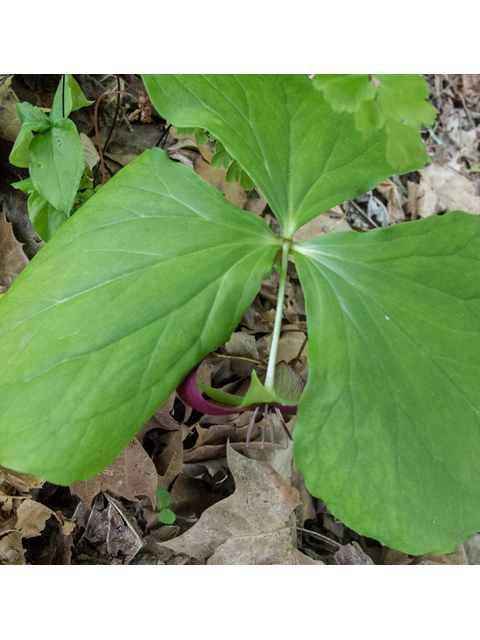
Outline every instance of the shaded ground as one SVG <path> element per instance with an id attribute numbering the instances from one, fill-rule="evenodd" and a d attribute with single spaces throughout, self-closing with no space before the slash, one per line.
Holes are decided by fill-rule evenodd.
<path id="1" fill-rule="evenodd" d="M 252 445 L 245 444 L 251 413 L 218 417 L 203 415 L 186 406 L 173 394 L 109 468 L 90 481 L 62 488 L 35 477 L 0 468 L 0 564 L 440 564 L 480 564 L 480 534 L 473 536 L 451 554 L 414 557 L 388 548 L 347 528 L 330 513 L 323 502 L 310 496 L 292 458 L 291 445 L 280 426 L 276 429 L 275 444 L 260 448 L 260 417 L 255 426 Z M 480 75 L 425 75 L 431 87 L 431 99 L 438 111 L 437 127 L 422 132 L 428 154 L 435 162 L 416 172 L 384 181 L 377 189 L 322 214 L 297 232 L 298 241 L 346 229 L 361 231 L 461 209 L 480 216 L 479 138 L 480 124 Z M 199 146 L 193 136 L 181 137 L 153 110 L 151 124 L 128 118 L 139 105 L 132 96 L 122 96 L 117 112 L 117 95 L 103 97 L 99 109 L 99 132 L 104 150 L 107 179 L 146 149 L 160 144 L 174 160 L 185 163 L 223 193 L 230 202 L 264 217 L 275 232 L 279 227 L 262 194 L 225 183 L 225 170 L 212 169 L 213 145 Z M 0 294 L 43 245 L 29 222 L 25 195 L 9 186 L 11 182 L 25 178 L 28 173 L 7 163 L 16 132 L 14 102 L 26 100 L 40 107 L 50 107 L 60 76 L 29 76 L 0 77 Z M 254 369 L 265 371 L 270 349 L 278 276 L 274 269 L 229 341 L 205 359 L 199 371 L 199 380 L 233 393 Z M 308 375 L 306 340 L 308 336 L 304 300 L 294 263 L 290 262 L 278 359 L 290 363 L 306 379 Z M 137 76 L 75 76 L 88 99 L 96 99 L 105 91 L 143 83 Z M 169 491 L 176 520 L 172 525 L 159 522 L 156 495 L 158 485 Z M 96 146 L 93 105 L 71 115 L 78 128 Z M 96 181 L 101 182 L 100 163 L 96 165 Z M 287 426 L 294 429 L 294 417 Z"/>

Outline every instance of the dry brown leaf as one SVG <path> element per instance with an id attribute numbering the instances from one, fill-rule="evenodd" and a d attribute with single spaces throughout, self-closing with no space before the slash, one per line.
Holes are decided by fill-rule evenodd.
<path id="1" fill-rule="evenodd" d="M 313 219 L 297 230 L 293 237 L 293 242 L 302 242 L 310 240 L 325 234 L 337 231 L 350 230 L 351 228 L 345 218 L 345 215 L 340 205 L 321 214 Z"/>
<path id="2" fill-rule="evenodd" d="M 170 432 L 159 438 L 159 441 L 167 443 L 167 445 L 156 459 L 154 465 L 157 471 L 160 476 L 175 476 L 181 473 L 184 461 L 183 436 L 183 427 L 179 424 L 179 430 Z"/>
<path id="3" fill-rule="evenodd" d="M 184 474 L 180 474 L 175 481 L 170 492 L 170 503 L 168 508 L 174 512 L 177 519 L 180 518 L 189 522 L 196 521 L 207 508 L 218 502 L 221 497 L 221 493 L 213 493 L 207 490 L 202 480 L 196 478 L 192 478 Z"/>
<path id="4" fill-rule="evenodd" d="M 377 190 L 387 199 L 387 204 L 388 224 L 390 225 L 405 221 L 405 214 L 403 208 L 403 206 L 407 201 L 395 183 L 390 179 L 388 179 L 377 186 Z"/>
<path id="5" fill-rule="evenodd" d="M 200 463 L 226 457 L 227 448 L 227 444 L 219 444 L 217 445 L 203 445 L 184 454 L 184 463 Z M 244 451 L 248 448 L 245 442 L 235 442 L 230 445 L 236 451 Z M 264 443 L 264 449 L 279 449 L 284 448 L 280 445 L 276 444 L 272 445 L 269 441 Z M 248 449 L 261 449 L 261 442 L 250 442 Z M 261 433 L 259 427 L 255 427 L 252 433 L 252 439 L 257 438 Z M 245 438 L 247 429 L 245 429 Z"/>
<path id="6" fill-rule="evenodd" d="M 12 225 L 6 219 L 5 212 L 1 210 L 0 215 L 0 286 L 8 286 L 12 284 L 15 279 L 23 269 L 29 262 L 22 248 L 23 245 L 17 241 L 13 233 Z"/>
<path id="7" fill-rule="evenodd" d="M 223 345 L 222 350 L 225 355 L 236 356 L 248 358 L 258 361 L 259 359 L 259 354 L 256 345 L 255 337 L 252 335 L 243 331 L 239 331 L 233 333 L 228 341 Z"/>
<path id="8" fill-rule="evenodd" d="M 303 346 L 302 354 L 307 355 L 307 345 L 304 345 L 306 334 L 298 329 L 295 325 L 284 325 L 279 341 L 276 362 L 284 361 L 288 363 L 295 359 L 298 355 Z"/>
<path id="9" fill-rule="evenodd" d="M 131 501 L 138 501 L 138 496 L 146 496 L 151 500 L 152 506 L 156 506 L 157 473 L 153 463 L 144 449 L 135 438 L 134 438 L 106 469 L 90 480 L 74 482 L 70 487 L 71 494 L 79 496 L 86 506 L 91 509 L 93 498 L 102 491 L 110 491 Z"/>
<path id="10" fill-rule="evenodd" d="M 21 535 L 17 532 L 13 532 L 0 539 L 0 564 L 7 565 L 26 565 L 25 555 L 25 551 L 23 548 Z"/>
<path id="11" fill-rule="evenodd" d="M 265 209 L 267 202 L 266 198 L 257 190 L 256 192 L 257 196 L 247 198 L 247 201 L 244 207 L 245 210 L 255 213 L 257 215 L 261 215 Z"/>
<path id="12" fill-rule="evenodd" d="M 0 80 L 0 136 L 10 141 L 14 142 L 21 128 L 21 122 L 18 115 L 16 107 L 20 101 L 11 87 L 11 83 L 13 76 L 8 77 L 2 77 Z"/>
<path id="13" fill-rule="evenodd" d="M 31 489 L 40 488 L 45 484 L 44 480 L 31 474 L 27 474 L 8 469 L 1 469 L 3 477 L 0 477 L 0 482 L 5 481 L 22 493 L 28 493 Z"/>
<path id="14" fill-rule="evenodd" d="M 373 565 L 374 563 L 372 559 L 366 554 L 364 552 L 356 541 L 351 542 L 353 543 L 342 546 L 334 555 L 334 560 L 333 564 L 342 565 Z"/>
<path id="15" fill-rule="evenodd" d="M 461 167 L 458 163 L 458 155 L 446 164 L 433 163 L 419 170 L 421 178 L 420 184 L 424 189 L 424 194 L 417 200 L 417 212 L 420 217 L 425 217 L 443 211 L 462 210 L 475 215 L 480 215 L 480 196 L 477 195 L 475 185 L 460 173 Z"/>
<path id="16" fill-rule="evenodd" d="M 201 561 L 208 559 L 208 564 L 321 564 L 308 558 L 295 549 L 292 543 L 291 527 L 287 526 L 292 510 L 300 503 L 297 490 L 286 484 L 269 464 L 247 459 L 228 445 L 227 456 L 229 466 L 235 481 L 236 489 L 233 495 L 207 509 L 193 527 L 181 536 L 162 545 L 179 553 L 185 553 Z"/>
<path id="17" fill-rule="evenodd" d="M 465 542 L 464 541 L 464 546 L 469 564 L 474 565 L 480 565 L 480 533 L 476 533 L 475 535 L 469 536 Z"/>
<path id="18" fill-rule="evenodd" d="M 474 106 L 480 99 L 480 74 L 462 74 L 464 91 L 465 96 L 466 100 Z"/>
<path id="19" fill-rule="evenodd" d="M 31 499 L 25 499 L 17 510 L 17 520 L 15 528 L 23 538 L 29 538 L 38 536 L 43 530 L 48 519 L 52 516 L 56 517 L 53 511 L 44 505 Z"/>
<path id="20" fill-rule="evenodd" d="M 79 530 L 83 530 L 83 535 L 77 543 L 77 551 L 86 551 L 89 558 L 88 564 L 100 564 L 98 558 L 108 556 L 114 560 L 109 560 L 109 564 L 128 564 L 142 547 L 143 543 L 142 537 L 137 525 L 134 521 L 126 512 L 122 504 L 107 494 L 102 493 L 95 497 L 91 510 L 87 509 L 83 503 L 79 503 L 74 515 Z M 95 547 L 95 554 L 91 550 L 91 545 Z"/>
<path id="21" fill-rule="evenodd" d="M 178 430 L 180 424 L 169 414 L 173 409 L 176 396 L 174 391 L 165 402 L 160 407 L 152 417 L 145 424 L 137 434 L 136 437 L 140 444 L 143 444 L 143 440 L 145 436 L 150 430 L 159 428 L 163 430 L 172 431 Z"/>
<path id="22" fill-rule="evenodd" d="M 428 553 L 414 558 L 412 564 L 419 565 L 467 565 L 469 564 L 463 543 L 461 543 L 455 548 L 453 552 L 445 554 L 435 553 Z"/>

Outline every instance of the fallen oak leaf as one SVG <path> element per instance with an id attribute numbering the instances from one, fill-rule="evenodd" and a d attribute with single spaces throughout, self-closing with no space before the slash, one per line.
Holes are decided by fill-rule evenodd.
<path id="1" fill-rule="evenodd" d="M 179 553 L 184 553 L 201 561 L 208 560 L 207 564 L 324 564 L 312 560 L 294 548 L 288 522 L 294 508 L 300 504 L 298 491 L 284 482 L 269 464 L 247 458 L 238 453 L 228 443 L 227 448 L 227 460 L 235 482 L 236 489 L 233 495 L 215 504 L 204 512 L 197 523 L 184 534 L 161 545 Z"/>

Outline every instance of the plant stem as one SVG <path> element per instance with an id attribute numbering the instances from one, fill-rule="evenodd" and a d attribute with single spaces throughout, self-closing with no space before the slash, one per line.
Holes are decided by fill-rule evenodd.
<path id="1" fill-rule="evenodd" d="M 276 359 L 283 314 L 283 307 L 288 264 L 288 257 L 291 244 L 291 240 L 284 240 L 282 250 L 282 258 L 277 303 L 275 315 L 275 320 L 268 366 L 265 381 L 265 387 L 273 390 L 275 373 Z"/>

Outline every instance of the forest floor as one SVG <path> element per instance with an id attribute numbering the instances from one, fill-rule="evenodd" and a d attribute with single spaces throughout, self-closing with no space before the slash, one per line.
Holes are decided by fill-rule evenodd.
<path id="1" fill-rule="evenodd" d="M 269 441 L 261 449 L 260 422 L 256 423 L 250 446 L 245 443 L 251 412 L 226 416 L 206 416 L 184 405 L 173 393 L 109 467 L 91 480 L 66 487 L 0 467 L 0 564 L 480 564 L 480 532 L 448 554 L 407 555 L 354 532 L 331 514 L 324 502 L 310 495 L 293 460 L 291 443 L 281 428 L 276 429 L 274 446 Z M 371 192 L 323 213 L 299 230 L 294 239 L 301 241 L 350 228 L 361 232 L 459 209 L 480 216 L 480 75 L 425 75 L 437 113 L 437 124 L 421 133 L 432 162 L 419 171 L 389 178 Z M 147 148 L 160 145 L 174 161 L 182 162 L 223 193 L 232 204 L 263 217 L 275 232 L 280 227 L 260 192 L 246 191 L 239 185 L 225 182 L 226 170 L 212 168 L 213 144 L 199 146 L 193 136 L 181 137 L 153 110 L 151 124 L 128 118 L 139 105 L 129 96 L 107 95 L 99 105 L 99 129 L 108 179 Z M 43 245 L 29 221 L 25 195 L 9 186 L 29 174 L 7 162 L 19 125 L 14 107 L 17 101 L 27 101 L 39 107 L 50 108 L 60 76 L 0 76 L 0 293 L 4 292 Z M 269 354 L 276 303 L 278 276 L 273 269 L 230 339 L 201 363 L 198 380 L 233 392 L 254 370 L 265 370 Z M 281 338 L 277 360 L 289 362 L 304 378 L 308 377 L 307 327 L 303 294 L 293 260 L 289 265 Z M 139 76 L 75 76 L 88 99 L 96 100 L 103 92 L 143 84 Z M 92 106 L 71 114 L 95 163 L 97 185 L 101 180 Z M 167 525 L 158 504 L 157 488 L 168 490 L 175 521 Z M 295 417 L 286 424 L 292 432 Z"/>

